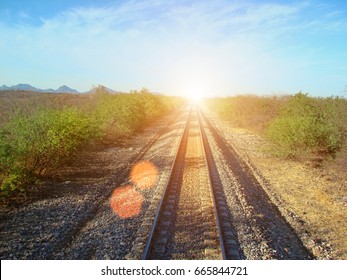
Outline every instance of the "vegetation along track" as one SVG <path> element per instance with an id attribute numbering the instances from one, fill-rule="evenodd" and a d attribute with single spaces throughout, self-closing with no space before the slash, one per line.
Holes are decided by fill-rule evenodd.
<path id="1" fill-rule="evenodd" d="M 197 110 L 193 107 L 189 115 L 171 171 L 170 175 L 157 208 L 150 231 L 146 237 L 137 238 L 132 251 L 128 258 L 157 259 L 238 259 L 242 258 L 234 231 L 228 219 L 227 207 L 220 186 L 215 186 L 212 179 L 215 172 L 211 167 L 211 156 L 207 157 L 205 153 L 210 153 L 206 136 L 201 125 L 200 117 Z"/>

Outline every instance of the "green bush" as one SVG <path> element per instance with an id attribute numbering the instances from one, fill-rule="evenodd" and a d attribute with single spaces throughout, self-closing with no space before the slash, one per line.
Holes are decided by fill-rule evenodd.
<path id="1" fill-rule="evenodd" d="M 293 96 L 274 97 L 261 97 L 252 95 L 248 95 L 222 98 L 213 98 L 209 99 L 205 102 L 208 107 L 213 110 L 222 118 L 229 121 L 235 126 L 245 128 L 265 135 L 275 143 L 278 155 L 293 156 L 301 154 L 318 154 L 328 156 L 334 156 L 342 147 L 346 141 L 347 121 L 347 103 L 346 99 L 337 97 L 321 98 L 314 98 L 302 93 L 298 93 Z"/>
<path id="2" fill-rule="evenodd" d="M 65 160 L 69 158 L 83 145 L 88 143 L 92 140 L 100 137 L 101 133 L 99 129 L 87 115 L 83 114 L 72 108 L 65 108 L 61 110 L 51 109 L 40 109 L 30 116 L 17 112 L 12 116 L 10 120 L 4 127 L 0 128 L 0 169 L 2 176 L 2 181 L 1 190 L 15 189 L 16 184 L 19 187 L 25 183 L 27 179 L 41 174 L 48 167 L 52 168 L 58 166 Z"/>
<path id="3" fill-rule="evenodd" d="M 132 99 L 127 100 L 128 98 L 125 94 L 119 95 L 115 95 L 107 94 L 99 103 L 96 108 L 94 115 L 95 119 L 99 122 L 102 128 L 105 132 L 107 136 L 121 136 L 128 135 L 134 132 L 141 120 L 137 117 L 137 113 L 140 109 L 139 104 Z"/>
<path id="4" fill-rule="evenodd" d="M 285 154 L 290 155 L 295 155 L 302 151 L 326 154 L 334 156 L 341 147 L 344 139 L 344 128 L 339 120 L 341 117 L 339 107 L 342 104 L 338 98 L 328 98 L 326 99 L 312 98 L 306 94 L 298 93 L 288 100 L 281 110 L 279 116 L 271 122 L 267 129 L 267 136 L 271 139 L 280 147 Z"/>
<path id="5" fill-rule="evenodd" d="M 60 166 L 67 160 L 72 158 L 83 147 L 97 139 L 128 137 L 164 113 L 183 103 L 183 99 L 150 94 L 148 90 L 144 89 L 139 92 L 135 91 L 129 94 L 110 94 L 100 85 L 89 97 L 89 104 L 84 96 L 76 97 L 83 101 L 83 108 L 64 105 L 64 99 L 71 102 L 72 97 L 67 96 L 47 105 L 40 103 L 36 106 L 24 107 L 12 114 L 7 123 L 0 127 L 0 193 L 6 195 L 18 190 L 24 190 L 25 185 L 44 173 L 47 168 L 51 171 Z"/>
<path id="6" fill-rule="evenodd" d="M 277 116 L 280 109 L 286 98 L 273 96 L 271 97 L 263 97 L 252 95 L 245 95 L 243 96 L 239 96 L 223 98 L 215 98 L 209 99 L 205 102 L 208 107 L 216 112 L 222 118 L 226 120 L 231 121 L 234 126 L 241 127 L 262 133 L 265 128 L 271 120 Z"/>
<path id="7" fill-rule="evenodd" d="M 108 137 L 127 137 L 129 136 L 154 120 L 163 114 L 182 104 L 184 100 L 180 98 L 149 94 L 146 89 L 139 92 L 133 91 L 128 94 L 105 94 L 96 107 L 94 114 L 95 119 L 97 119 Z"/>

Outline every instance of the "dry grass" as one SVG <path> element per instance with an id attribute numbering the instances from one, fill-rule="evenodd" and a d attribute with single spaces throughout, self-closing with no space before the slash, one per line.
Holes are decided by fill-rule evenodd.
<path id="1" fill-rule="evenodd" d="M 343 200 L 347 197 L 346 177 L 341 174 L 338 176 L 325 170 L 317 169 L 313 169 L 300 163 L 281 160 L 274 158 L 252 158 L 255 164 L 269 181 L 273 192 L 280 196 L 288 210 L 294 213 L 304 221 L 317 240 L 324 240 L 331 244 L 333 249 L 333 257 L 336 259 L 347 259 L 347 240 L 345 230 L 347 227 L 347 202 Z"/>
<path id="2" fill-rule="evenodd" d="M 0 91 L 0 125 L 7 121 L 8 118 L 13 114 L 14 110 L 19 109 L 29 111 L 41 107 L 60 108 L 64 106 L 71 106 L 75 107 L 88 109 L 97 97 L 95 95 L 87 94 L 62 94 L 42 93 L 22 91 Z"/>
<path id="3" fill-rule="evenodd" d="M 262 156 L 251 156 L 252 161 L 270 183 L 271 191 L 280 197 L 287 209 L 304 221 L 309 230 L 313 235 L 315 241 L 320 240 L 327 242 L 327 246 L 331 245 L 333 259 L 347 259 L 347 239 L 346 235 L 347 221 L 347 176 L 335 169 L 322 167 L 320 168 L 312 168 L 310 164 L 282 159 L 261 155 L 260 146 L 255 145 L 260 150 L 257 154 Z"/>

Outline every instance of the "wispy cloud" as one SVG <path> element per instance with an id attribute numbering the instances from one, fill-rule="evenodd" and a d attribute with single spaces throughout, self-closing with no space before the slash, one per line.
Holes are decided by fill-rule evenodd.
<path id="1" fill-rule="evenodd" d="M 347 47 L 344 39 L 341 47 L 334 46 L 336 53 L 332 54 L 327 51 L 335 42 L 327 40 L 347 33 L 347 25 L 346 14 L 326 4 L 324 8 L 319 2 L 307 1 L 290 2 L 282 4 L 269 2 L 227 1 L 219 0 L 202 2 L 158 1 L 152 1 L 127 1 L 115 6 L 99 7 L 78 7 L 69 9 L 50 18 L 40 18 L 40 25 L 30 25 L 30 15 L 19 12 L 18 16 L 24 19 L 13 24 L 8 20 L 10 16 L 8 11 L 0 11 L 0 14 L 7 14 L 7 19 L 0 22 L 0 30 L 2 35 L 0 39 L 0 74 L 5 81 L 14 82 L 26 76 L 28 80 L 35 80 L 40 86 L 54 87 L 66 82 L 82 90 L 88 89 L 91 84 L 103 83 L 116 89 L 125 90 L 145 86 L 157 91 L 177 93 L 196 87 L 192 83 L 198 84 L 209 93 L 226 93 L 250 91 L 259 92 L 300 90 L 301 85 L 310 89 L 309 81 L 313 75 L 328 75 L 311 68 L 312 63 L 324 58 L 325 64 L 333 65 L 341 61 L 342 47 Z"/>

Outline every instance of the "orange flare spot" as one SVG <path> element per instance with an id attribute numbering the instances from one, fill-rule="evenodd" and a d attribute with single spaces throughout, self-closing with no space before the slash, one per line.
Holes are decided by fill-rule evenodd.
<path id="1" fill-rule="evenodd" d="M 134 165 L 130 173 L 130 177 L 131 179 L 139 188 L 144 189 L 148 189 L 152 187 L 156 184 L 158 177 L 158 171 L 154 164 L 148 161 L 142 161 Z"/>
<path id="2" fill-rule="evenodd" d="M 129 185 L 128 185 L 117 188 L 113 192 L 110 201 L 110 206 L 115 213 L 121 218 L 124 219 L 136 216 L 141 212 L 142 204 L 144 199 L 142 195 L 136 189 Z"/>

